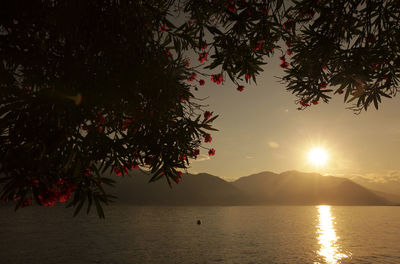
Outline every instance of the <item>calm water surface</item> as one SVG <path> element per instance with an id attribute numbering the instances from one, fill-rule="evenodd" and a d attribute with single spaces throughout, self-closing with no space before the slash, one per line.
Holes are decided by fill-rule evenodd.
<path id="1" fill-rule="evenodd" d="M 71 217 L 73 211 L 62 208 L 28 208 L 14 213 L 10 207 L 0 208 L 0 263 L 15 264 L 24 263 L 107 263 L 111 264 L 134 263 L 304 263 L 386 263 L 400 263 L 400 207 L 292 206 L 216 207 L 152 207 L 117 206 L 108 208 L 106 220 L 100 220 L 94 215 L 81 215 L 76 218 Z M 201 226 L 196 224 L 199 218 L 202 222 Z"/>

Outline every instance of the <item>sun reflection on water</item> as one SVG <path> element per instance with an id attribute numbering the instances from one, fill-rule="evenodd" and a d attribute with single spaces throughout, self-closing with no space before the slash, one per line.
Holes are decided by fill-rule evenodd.
<path id="1" fill-rule="evenodd" d="M 349 257 L 349 255 L 344 254 L 341 250 L 340 246 L 336 243 L 339 238 L 336 234 L 334 226 L 334 218 L 331 213 L 331 206 L 325 205 L 317 205 L 319 216 L 318 214 L 319 219 L 318 232 L 317 230 L 318 238 L 318 243 L 320 244 L 320 248 L 318 254 L 324 258 L 327 263 L 332 264 L 336 264 L 341 262 L 341 260 Z"/>

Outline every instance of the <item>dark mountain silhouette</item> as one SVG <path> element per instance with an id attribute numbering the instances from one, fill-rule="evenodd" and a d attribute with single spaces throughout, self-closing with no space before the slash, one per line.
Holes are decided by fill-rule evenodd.
<path id="1" fill-rule="evenodd" d="M 265 172 L 243 177 L 233 182 L 228 182 L 218 177 L 206 173 L 198 174 L 185 174 L 181 182 L 169 188 L 165 180 L 149 183 L 150 176 L 140 172 L 135 172 L 129 177 L 122 178 L 118 183 L 115 189 L 110 189 L 119 197 L 118 202 L 122 203 L 146 205 L 259 205 L 263 204 L 286 205 L 311 205 L 320 204 L 343 205 L 388 205 L 392 203 L 371 191 L 345 178 L 330 176 L 324 176 L 314 173 L 305 173 L 294 171 L 289 171 L 280 174 Z"/>
<path id="2" fill-rule="evenodd" d="M 258 204 L 289 204 L 293 205 L 316 204 L 349 205 L 384 205 L 391 204 L 387 200 L 377 195 L 371 191 L 347 179 L 333 176 L 324 176 L 314 173 L 305 173 L 294 171 L 290 171 L 279 174 L 265 172 L 240 178 L 232 184 L 249 197 L 252 202 Z"/>
<path id="3" fill-rule="evenodd" d="M 115 188 L 109 190 L 118 197 L 119 202 L 124 203 L 162 205 L 225 205 L 240 204 L 247 199 L 235 186 L 225 181 L 218 177 L 204 173 L 194 175 L 192 174 L 184 174 L 182 180 L 179 184 L 173 184 L 171 189 L 165 179 L 154 182 L 148 183 L 150 176 L 140 172 L 136 172 L 129 175 L 132 177 L 125 177 L 120 180 Z"/>

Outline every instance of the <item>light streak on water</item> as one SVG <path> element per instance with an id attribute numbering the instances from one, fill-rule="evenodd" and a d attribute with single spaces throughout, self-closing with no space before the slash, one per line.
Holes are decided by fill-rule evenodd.
<path id="1" fill-rule="evenodd" d="M 318 254 L 323 257 L 326 263 L 331 264 L 336 264 L 341 263 L 341 260 L 349 257 L 351 255 L 344 254 L 338 242 L 339 237 L 336 234 L 334 223 L 334 218 L 331 213 L 331 206 L 327 205 L 317 205 L 318 213 L 318 219 L 319 221 L 317 233 L 318 235 L 318 241 L 320 248 Z"/>

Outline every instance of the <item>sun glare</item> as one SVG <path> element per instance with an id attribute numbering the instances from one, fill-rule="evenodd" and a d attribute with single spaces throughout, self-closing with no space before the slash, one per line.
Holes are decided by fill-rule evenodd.
<path id="1" fill-rule="evenodd" d="M 313 148 L 309 150 L 308 155 L 307 155 L 309 163 L 317 167 L 320 167 L 325 166 L 329 158 L 329 156 L 327 150 L 321 147 L 313 147 Z"/>
<path id="2" fill-rule="evenodd" d="M 345 254 L 341 248 L 338 242 L 339 237 L 336 235 L 334 218 L 331 212 L 331 206 L 327 205 L 320 205 L 317 206 L 319 218 L 318 232 L 318 242 L 320 245 L 320 249 L 318 252 L 319 255 L 325 259 L 327 264 L 336 264 L 341 263 L 341 259 L 348 258 L 352 253 Z"/>

